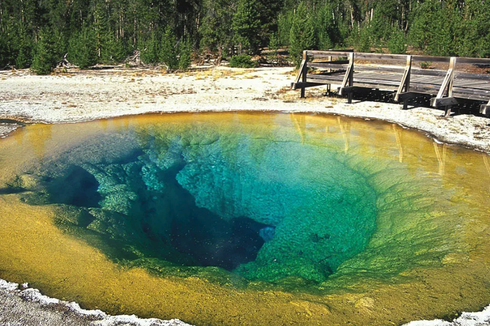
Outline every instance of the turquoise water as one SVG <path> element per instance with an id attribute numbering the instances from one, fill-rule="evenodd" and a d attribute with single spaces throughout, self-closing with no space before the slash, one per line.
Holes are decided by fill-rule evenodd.
<path id="1" fill-rule="evenodd" d="M 272 139 L 259 139 L 244 130 L 237 129 L 234 133 L 222 132 L 212 124 L 191 124 L 183 128 L 157 124 L 126 131 L 120 142 L 121 134 L 105 134 L 92 143 L 84 144 L 64 155 L 43 165 L 38 176 L 43 191 L 25 196 L 25 200 L 32 204 L 62 204 L 62 211 L 70 211 L 58 218 L 57 223 L 86 239 L 91 239 L 115 260 L 135 261 L 144 258 L 156 258 L 164 266 L 217 266 L 248 279 L 272 282 L 289 277 L 296 277 L 319 283 L 326 280 L 340 264 L 363 250 L 375 230 L 376 208 L 376 195 L 362 176 L 337 158 L 338 153 L 330 149 L 288 141 L 279 133 Z M 102 153 L 91 157 L 87 152 Z"/>

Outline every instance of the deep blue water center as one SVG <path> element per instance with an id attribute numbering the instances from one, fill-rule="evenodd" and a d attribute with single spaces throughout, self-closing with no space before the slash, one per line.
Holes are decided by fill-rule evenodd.
<path id="1" fill-rule="evenodd" d="M 144 267 L 149 258 L 159 260 L 160 272 L 177 271 L 186 266 L 219 267 L 251 280 L 274 281 L 294 277 L 321 283 L 343 262 L 362 251 L 375 230 L 376 208 L 376 195 L 361 173 L 349 165 L 348 158 L 329 147 L 304 144 L 297 137 L 278 130 L 275 134 L 254 135 L 237 127 L 231 131 L 221 131 L 214 125 L 197 123 L 189 126 L 151 125 L 124 133 L 107 133 L 70 150 L 66 155 L 48 160 L 36 173 L 42 191 L 26 194 L 25 200 L 33 204 L 53 204 L 59 206 L 58 225 L 98 247 L 117 261 L 134 261 Z"/>
<path id="2" fill-rule="evenodd" d="M 231 271 L 240 265 L 254 260 L 259 250 L 264 243 L 264 239 L 260 236 L 260 231 L 268 226 L 245 217 L 241 217 L 228 220 L 223 220 L 216 214 L 207 209 L 196 206 L 194 197 L 177 182 L 176 176 L 182 167 L 176 167 L 169 170 L 164 179 L 169 190 L 169 195 L 175 199 L 168 203 L 173 218 L 171 220 L 170 243 L 178 251 L 192 258 L 192 262 L 187 264 L 194 266 L 217 266 Z M 151 225 L 145 224 L 142 229 L 150 237 L 154 237 Z M 173 256 L 167 259 L 172 260 Z"/>

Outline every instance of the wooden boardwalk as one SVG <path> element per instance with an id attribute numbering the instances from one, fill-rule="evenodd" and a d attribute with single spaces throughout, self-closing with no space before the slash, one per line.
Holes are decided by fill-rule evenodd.
<path id="1" fill-rule="evenodd" d="M 366 53 L 355 53 L 351 51 L 304 51 L 303 58 L 297 78 L 292 84 L 292 89 L 301 89 L 301 97 L 305 97 L 305 89 L 309 87 L 326 86 L 328 95 L 333 85 L 338 86 L 338 93 L 343 96 L 347 96 L 350 104 L 354 92 L 362 88 L 393 91 L 395 101 L 403 103 L 406 110 L 409 100 L 419 97 L 431 96 L 431 106 L 445 109 L 447 117 L 451 113 L 451 109 L 458 106 L 462 101 L 470 100 L 488 102 L 480 106 L 480 113 L 490 118 L 490 74 L 469 73 L 464 71 L 474 70 L 478 67 L 487 67 L 490 71 L 490 59 L 401 55 Z M 421 69 L 423 65 L 428 66 L 434 65 L 436 69 Z"/>

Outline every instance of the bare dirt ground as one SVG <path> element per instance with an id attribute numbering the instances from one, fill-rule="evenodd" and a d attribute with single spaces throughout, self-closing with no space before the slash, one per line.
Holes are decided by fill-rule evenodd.
<path id="1" fill-rule="evenodd" d="M 307 112 L 324 113 L 383 120 L 421 130 L 443 142 L 459 144 L 490 153 L 490 119 L 468 115 L 460 115 L 447 118 L 443 117 L 443 111 L 426 108 L 402 109 L 402 105 L 373 102 L 360 102 L 349 105 L 343 98 L 330 98 L 322 96 L 323 88 L 308 90 L 306 99 L 299 99 L 299 91 L 291 91 L 289 85 L 295 78 L 291 68 L 234 69 L 218 67 L 207 69 L 197 69 L 190 72 L 168 74 L 158 70 L 105 70 L 82 72 L 76 70 L 45 76 L 35 76 L 26 71 L 0 71 L 0 137 L 7 137 L 10 132 L 31 123 L 70 123 L 128 115 L 162 112 L 250 111 Z M 5 285 L 0 287 L 0 325 L 94 325 L 184 325 L 176 321 L 162 322 L 134 322 L 130 319 L 97 320 L 85 317 L 58 303 L 46 304 L 28 295 L 16 286 L 0 280 Z M 439 321 L 429 325 L 458 325 Z"/>

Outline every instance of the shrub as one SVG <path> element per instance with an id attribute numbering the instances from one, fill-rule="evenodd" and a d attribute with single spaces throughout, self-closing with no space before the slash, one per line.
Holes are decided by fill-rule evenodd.
<path id="1" fill-rule="evenodd" d="M 256 64 L 251 60 L 251 56 L 244 54 L 240 54 L 242 55 L 237 55 L 232 57 L 230 61 L 230 67 L 239 68 L 252 68 L 256 66 Z"/>

